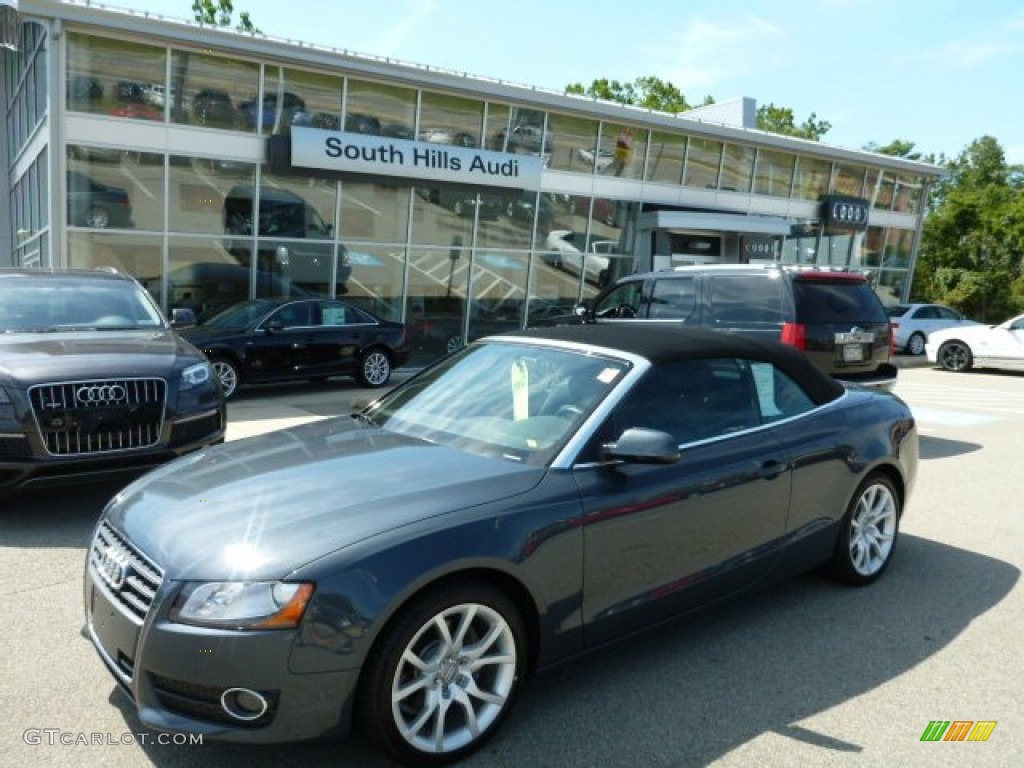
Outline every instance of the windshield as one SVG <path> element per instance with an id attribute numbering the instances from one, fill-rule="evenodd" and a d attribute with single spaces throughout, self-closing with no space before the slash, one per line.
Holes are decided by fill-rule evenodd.
<path id="1" fill-rule="evenodd" d="M 151 329 L 165 327 L 164 319 L 145 291 L 132 281 L 121 279 L 95 279 L 79 276 L 55 277 L 49 274 L 43 276 L 19 276 L 0 280 L 0 333 L 104 330 Z"/>
<path id="2" fill-rule="evenodd" d="M 568 350 L 497 341 L 474 344 L 439 363 L 377 401 L 363 414 L 369 421 L 388 430 L 457 448 L 469 452 L 533 464 L 549 463 L 586 417 L 622 378 L 629 365 L 625 361 Z"/>
<path id="3" fill-rule="evenodd" d="M 267 302 L 257 300 L 245 302 L 233 305 L 214 315 L 201 323 L 205 327 L 236 328 L 245 328 L 263 318 L 271 309 L 273 305 Z"/>

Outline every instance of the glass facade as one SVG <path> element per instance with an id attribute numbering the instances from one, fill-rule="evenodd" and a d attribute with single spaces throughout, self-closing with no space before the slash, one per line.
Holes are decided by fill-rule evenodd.
<path id="1" fill-rule="evenodd" d="M 870 270 L 890 303 L 905 283 L 927 177 L 701 135 L 683 123 L 678 130 L 554 111 L 472 95 L 368 78 L 194 46 L 161 43 L 95 30 L 71 29 L 64 37 L 65 93 L 61 94 L 68 113 L 166 125 L 168 131 L 194 131 L 194 155 L 159 148 L 157 135 L 117 145 L 105 134 L 70 131 L 63 168 L 68 196 L 65 252 L 68 267 L 112 265 L 138 276 L 167 310 L 188 295 L 206 312 L 255 295 L 339 295 L 383 317 L 408 322 L 421 363 L 468 339 L 567 312 L 620 275 L 634 270 L 644 182 L 666 194 L 728 192 L 748 196 L 747 212 L 757 215 L 758 199 L 819 203 L 828 192 L 865 198 L 873 210 L 907 214 L 906 229 L 875 227 L 861 233 L 828 233 L 815 215 L 794 221 L 789 235 L 760 238 L 752 252 L 789 262 L 840 265 Z M 275 173 L 254 151 L 234 147 L 289 132 L 296 125 L 436 144 L 539 156 L 546 170 L 579 177 L 579 194 L 532 189 L 495 189 L 425 180 Z M 46 56 L 19 52 L 22 69 L 5 68 L 9 135 L 24 138 L 45 111 Z M 45 231 L 49 172 L 45 152 L 15 184 L 11 215 L 27 232 Z M 722 243 L 727 231 L 695 234 L 720 243 L 722 260 L 745 260 Z M 762 215 L 779 215 L 767 204 Z"/>

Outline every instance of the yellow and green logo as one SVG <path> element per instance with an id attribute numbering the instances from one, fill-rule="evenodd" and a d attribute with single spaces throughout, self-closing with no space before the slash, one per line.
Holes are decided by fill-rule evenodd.
<path id="1" fill-rule="evenodd" d="M 997 725 L 997 721 L 930 721 L 919 740 L 923 742 L 948 741 L 987 741 Z"/>

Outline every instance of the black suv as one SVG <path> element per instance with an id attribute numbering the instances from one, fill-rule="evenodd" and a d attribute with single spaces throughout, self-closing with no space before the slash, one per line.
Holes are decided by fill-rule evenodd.
<path id="1" fill-rule="evenodd" d="M 162 462 L 224 439 L 226 415 L 219 382 L 203 354 L 177 334 L 141 285 L 131 277 L 108 270 L 0 270 L 0 489 L 139 473 Z"/>
<path id="2" fill-rule="evenodd" d="M 836 378 L 874 387 L 891 388 L 897 379 L 897 368 L 891 363 L 892 331 L 885 308 L 862 273 L 842 269 L 777 265 L 702 265 L 625 276 L 590 302 L 577 308 L 577 322 L 602 322 L 637 319 L 658 322 L 676 322 L 779 340 L 803 350 L 817 365 Z"/>

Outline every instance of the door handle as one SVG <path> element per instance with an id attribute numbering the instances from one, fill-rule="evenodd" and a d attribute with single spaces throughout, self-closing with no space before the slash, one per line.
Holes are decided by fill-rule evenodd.
<path id="1" fill-rule="evenodd" d="M 759 475 L 765 479 L 772 479 L 783 473 L 787 469 L 787 465 L 783 462 L 772 460 L 763 462 L 759 470 Z"/>

